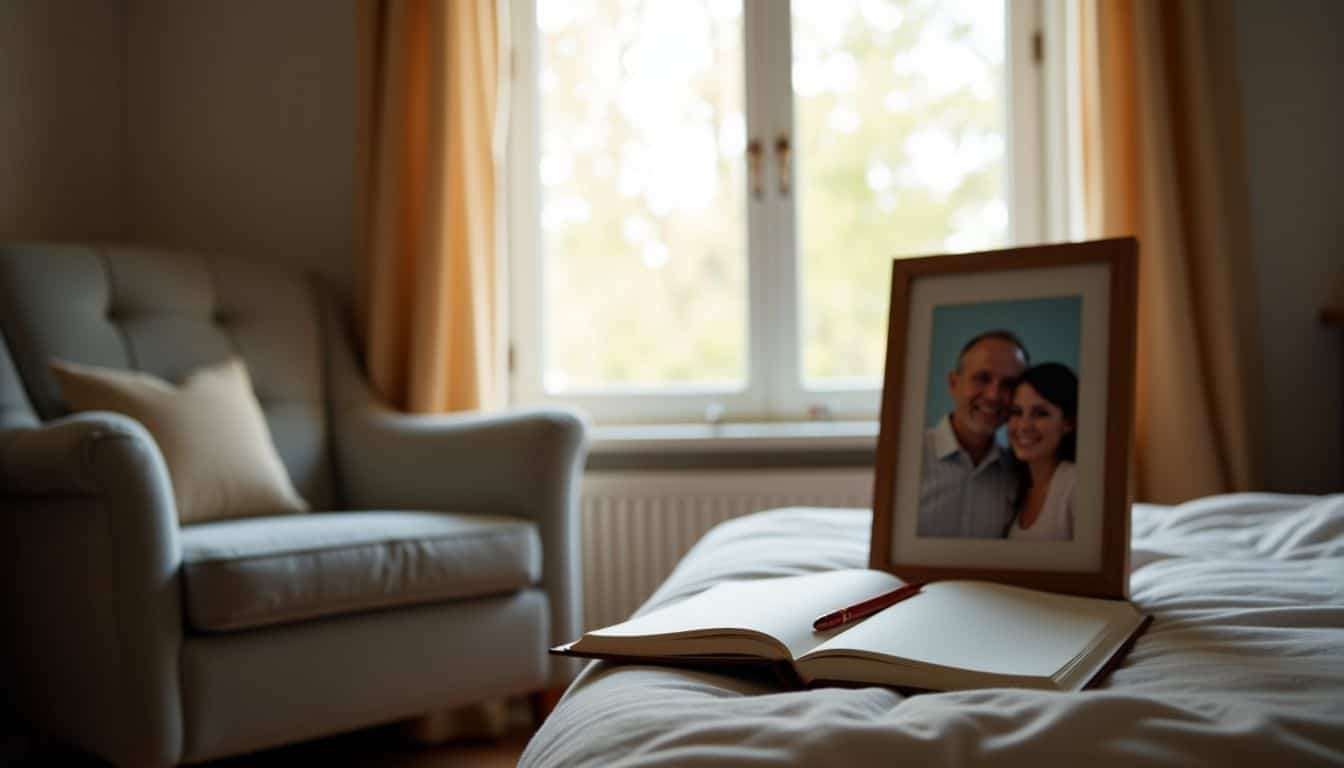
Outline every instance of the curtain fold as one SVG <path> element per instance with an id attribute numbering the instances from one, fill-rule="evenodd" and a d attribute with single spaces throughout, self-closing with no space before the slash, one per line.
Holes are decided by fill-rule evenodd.
<path id="1" fill-rule="evenodd" d="M 1229 6 L 1217 0 L 1083 0 L 1079 17 L 1085 229 L 1088 237 L 1135 235 L 1140 244 L 1136 413 L 1135 490 L 1138 501 L 1175 503 L 1210 494 L 1254 489 L 1260 486 L 1260 357 L 1249 222 L 1249 203 Z"/>
<path id="2" fill-rule="evenodd" d="M 505 93 L 500 84 L 500 22 L 497 3 L 420 0 L 365 0 L 359 11 L 364 49 L 359 57 L 362 111 L 360 136 L 367 142 L 361 170 L 361 293 L 358 306 L 369 378 L 378 394 L 393 406 L 418 414 L 502 406 L 505 394 L 501 259 L 502 229 L 498 220 L 500 143 L 497 139 Z"/>

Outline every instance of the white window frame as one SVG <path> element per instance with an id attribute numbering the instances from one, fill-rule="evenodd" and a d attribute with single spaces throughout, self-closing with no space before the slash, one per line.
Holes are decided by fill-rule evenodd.
<path id="1" fill-rule="evenodd" d="M 510 400 L 516 404 L 559 402 L 583 408 L 600 424 L 778 421 L 803 421 L 820 417 L 847 420 L 876 420 L 880 399 L 880 382 L 804 390 L 800 344 L 801 328 L 796 214 L 793 197 L 780 195 L 773 144 L 776 137 L 786 135 L 795 146 L 788 5 L 780 0 L 744 0 L 744 91 L 748 138 L 760 139 L 766 151 L 764 181 L 766 193 L 760 200 L 746 194 L 748 282 L 746 386 L 735 391 L 672 387 L 640 391 L 629 388 L 553 394 L 544 391 L 543 309 L 545 272 L 541 231 L 539 77 L 540 58 L 535 20 L 536 0 L 511 0 L 510 121 L 505 182 L 508 187 L 508 254 L 510 297 Z M 1067 120 L 1064 34 L 1067 10 L 1051 0 L 1005 0 L 1006 74 L 1009 81 L 1007 141 L 1011 148 L 1005 190 L 1010 212 L 1010 245 L 1066 238 L 1070 233 L 1067 204 L 1077 160 L 1062 152 L 1071 122 Z"/>

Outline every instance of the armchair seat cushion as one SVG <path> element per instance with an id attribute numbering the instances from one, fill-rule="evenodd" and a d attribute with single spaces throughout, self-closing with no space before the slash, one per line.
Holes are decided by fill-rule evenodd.
<path id="1" fill-rule="evenodd" d="M 421 511 L 376 511 L 368 512 L 325 512 L 281 517 L 226 520 L 181 528 L 187 619 L 197 631 L 231 631 L 389 607 L 510 593 L 538 582 L 541 570 L 540 538 L 535 523 L 508 517 Z"/>

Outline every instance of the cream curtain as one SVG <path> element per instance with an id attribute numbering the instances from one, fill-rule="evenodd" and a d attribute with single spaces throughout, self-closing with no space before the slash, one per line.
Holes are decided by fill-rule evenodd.
<path id="1" fill-rule="evenodd" d="M 1084 208 L 1088 237 L 1135 235 L 1140 243 L 1136 420 L 1136 499 L 1172 504 L 1208 494 L 1252 489 L 1260 486 L 1260 362 L 1248 217 L 1248 195 L 1229 3 L 1218 0 L 1083 0 L 1079 16 Z"/>
<path id="2" fill-rule="evenodd" d="M 500 206 L 500 130 L 506 94 L 500 80 L 500 3 L 469 0 L 363 0 L 358 8 L 361 39 L 357 59 L 360 100 L 359 139 L 361 147 L 359 249 L 363 255 L 358 306 L 370 379 L 379 395 L 398 408 L 421 414 L 501 406 L 505 395 Z"/>

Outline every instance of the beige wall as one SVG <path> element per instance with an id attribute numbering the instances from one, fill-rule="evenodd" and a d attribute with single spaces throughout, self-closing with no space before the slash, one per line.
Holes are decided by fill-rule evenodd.
<path id="1" fill-rule="evenodd" d="M 315 268 L 348 283 L 352 279 L 354 100 L 354 0 L 129 0 L 126 17 L 128 133 L 128 235 L 131 240 L 257 257 Z"/>
<path id="2" fill-rule="evenodd" d="M 125 186 L 124 38 L 122 2 L 78 0 L 0 0 L 0 238 L 13 241 L 58 239 L 116 241 L 123 235 Z"/>
<path id="3" fill-rule="evenodd" d="M 1305 492 L 1344 491 L 1344 329 L 1323 327 L 1317 320 L 1318 310 L 1332 298 L 1344 301 L 1344 100 L 1344 45 L 1344 4 L 1335 0 L 1296 0 L 1286 3 L 1238 0 L 1237 12 L 1254 249 L 1258 269 L 1259 309 L 1264 359 L 1264 411 L 1267 487 L 1277 490 Z"/>
<path id="4" fill-rule="evenodd" d="M 354 0 L 0 0 L 0 238 L 7 240 L 123 241 L 237 254 L 315 268 L 348 284 L 353 277 Z"/>

